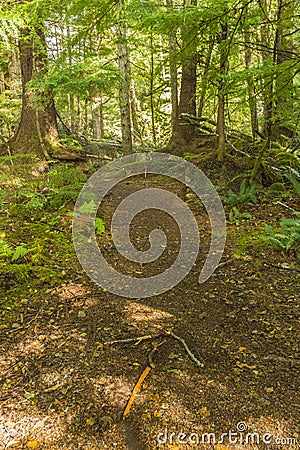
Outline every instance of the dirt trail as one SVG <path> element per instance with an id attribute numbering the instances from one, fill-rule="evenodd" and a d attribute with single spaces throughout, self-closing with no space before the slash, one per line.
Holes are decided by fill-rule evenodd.
<path id="1" fill-rule="evenodd" d="M 292 440 L 299 439 L 299 421 L 300 417 L 299 386 L 300 353 L 299 344 L 299 272 L 281 269 L 282 255 L 271 250 L 263 253 L 251 248 L 238 257 L 233 257 L 235 232 L 229 228 L 227 245 L 222 261 L 226 261 L 203 286 L 197 281 L 209 244 L 209 224 L 205 210 L 189 192 L 186 201 L 198 219 L 201 238 L 201 249 L 196 266 L 181 283 L 165 294 L 141 300 L 130 300 L 107 293 L 92 283 L 74 260 L 74 274 L 69 283 L 49 292 L 42 298 L 37 295 L 29 296 L 19 309 L 23 327 L 16 329 L 1 328 L 1 351 L 2 383 L 0 402 L 0 449 L 19 449 L 23 448 L 89 450 L 112 449 L 179 449 L 194 448 L 223 450 L 230 449 L 299 448 Z M 159 261 L 146 267 L 120 259 L 108 236 L 102 244 L 108 261 L 122 271 L 139 276 L 149 276 L 162 271 L 173 263 L 180 238 L 178 228 L 172 219 L 164 213 L 148 211 L 133 222 L 132 239 L 140 249 L 147 249 L 149 232 L 158 226 L 168 235 L 168 247 Z M 193 353 L 204 364 L 203 368 L 197 367 L 179 342 L 168 339 L 154 355 L 155 367 L 146 379 L 126 419 L 122 421 L 122 413 L 133 388 L 147 361 L 147 356 L 153 347 L 151 340 L 135 345 L 103 345 L 108 341 L 171 331 L 184 339 Z M 154 182 L 155 187 L 164 187 L 160 181 L 137 179 L 115 188 L 105 202 L 104 211 L 106 219 L 110 217 L 117 204 L 127 195 Z M 252 209 L 252 222 L 258 227 L 266 213 L 266 205 L 262 204 Z M 220 443 L 221 434 L 236 431 L 239 426 L 239 444 L 230 444 L 227 437 Z M 256 433 L 253 443 L 241 443 L 246 434 L 242 426 Z M 262 441 L 264 433 L 271 433 L 273 444 L 268 446 Z M 179 186 L 175 182 L 173 189 L 181 195 Z"/>

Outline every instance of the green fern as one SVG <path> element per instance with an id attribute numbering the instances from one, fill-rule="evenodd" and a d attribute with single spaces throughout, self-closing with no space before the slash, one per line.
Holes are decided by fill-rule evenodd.
<path id="1" fill-rule="evenodd" d="M 300 182 L 294 177 L 290 175 L 286 174 L 285 176 L 292 185 L 295 191 L 300 198 Z"/>
<path id="2" fill-rule="evenodd" d="M 100 218 L 97 217 L 95 220 L 95 233 L 99 236 L 103 235 L 105 232 L 105 226 L 104 221 Z"/>
<path id="3" fill-rule="evenodd" d="M 255 204 L 257 203 L 257 199 L 255 195 L 256 190 L 255 185 L 247 186 L 246 181 L 246 179 L 243 179 L 241 183 L 239 192 L 238 194 L 234 193 L 231 189 L 227 191 L 227 195 L 225 196 L 221 196 L 221 198 L 224 202 L 225 203 L 230 205 L 233 206 L 241 205 L 245 203 Z"/>
<path id="4" fill-rule="evenodd" d="M 0 257 L 4 258 L 10 256 L 13 252 L 13 250 L 11 246 L 6 242 L 2 239 L 0 239 Z"/>
<path id="5" fill-rule="evenodd" d="M 295 251 L 296 256 L 300 258 L 300 213 L 298 212 L 294 214 L 298 217 L 290 219 L 288 219 L 280 222 L 280 229 L 277 230 L 272 227 L 268 225 L 265 225 L 266 237 L 269 241 L 273 247 L 277 248 L 287 253 L 292 250 Z"/>

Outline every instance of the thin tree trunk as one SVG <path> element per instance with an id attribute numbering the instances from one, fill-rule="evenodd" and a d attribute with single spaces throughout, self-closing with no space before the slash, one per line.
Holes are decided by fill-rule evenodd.
<path id="1" fill-rule="evenodd" d="M 134 80 L 132 74 L 132 68 L 130 62 L 129 63 L 129 87 L 130 99 L 131 111 L 132 125 L 135 137 L 142 145 L 143 141 L 139 124 L 138 119 L 139 103 L 136 96 L 135 85 Z"/>
<path id="2" fill-rule="evenodd" d="M 265 84 L 263 92 L 263 116 L 264 120 L 263 127 L 263 134 L 266 139 L 270 139 L 272 132 L 273 104 L 273 79 L 269 77 L 265 77 L 264 82 Z M 266 0 L 262 0 L 261 4 L 266 16 L 264 19 L 264 22 L 260 29 L 261 35 L 261 42 L 263 50 L 261 54 L 262 62 L 263 66 L 267 66 L 271 60 L 274 62 L 274 57 L 270 49 L 270 28 L 271 26 L 269 22 L 269 8 L 268 4 Z"/>
<path id="3" fill-rule="evenodd" d="M 119 67 L 122 79 L 120 83 L 119 96 L 121 120 L 123 154 L 127 155 L 132 153 L 132 140 L 131 117 L 130 97 L 129 90 L 129 66 L 127 44 L 127 32 L 123 22 L 122 14 L 123 6 L 122 0 L 120 0 L 119 11 L 118 38 L 118 57 Z"/>
<path id="4" fill-rule="evenodd" d="M 155 122 L 154 97 L 154 55 L 153 44 L 153 40 L 152 31 L 151 34 L 150 40 L 151 56 L 151 61 L 150 82 L 150 104 L 151 114 L 152 134 L 153 142 L 155 149 L 157 145 L 156 135 Z"/>
<path id="5" fill-rule="evenodd" d="M 92 111 L 93 133 L 93 138 L 97 140 L 102 139 L 104 136 L 104 118 L 103 113 L 102 98 L 101 96 L 94 99 L 93 100 L 92 107 Z"/>
<path id="6" fill-rule="evenodd" d="M 202 116 L 205 103 L 205 98 L 207 90 L 208 84 L 208 74 L 210 66 L 212 55 L 213 50 L 215 42 L 213 37 L 211 37 L 211 38 L 207 54 L 205 61 L 202 77 L 201 84 L 201 88 L 199 101 L 198 112 L 198 116 L 200 117 Z"/>
<path id="7" fill-rule="evenodd" d="M 226 82 L 224 78 L 228 70 L 228 49 L 225 43 L 228 38 L 228 28 L 227 24 L 222 24 L 222 29 L 220 39 L 220 68 L 219 70 L 220 78 L 218 86 L 218 102 L 217 125 L 217 155 L 218 161 L 222 162 L 224 161 L 226 140 L 225 133 L 225 106 L 226 102 L 224 90 L 226 86 Z"/>
<path id="8" fill-rule="evenodd" d="M 174 133 L 175 126 L 178 115 L 178 79 L 177 56 L 177 49 L 176 34 L 176 30 L 172 30 L 169 34 L 169 53 L 170 75 L 171 101 L 172 105 L 171 117 L 171 121 L 172 133 Z M 167 4 L 169 7 L 173 7 L 173 0 L 167 0 Z"/>
<path id="9" fill-rule="evenodd" d="M 82 129 L 82 112 L 81 105 L 79 97 L 77 99 L 77 116 L 76 127 L 76 131 L 81 133 Z"/>
<path id="10" fill-rule="evenodd" d="M 5 90 L 5 80 L 4 73 L 1 69 L 0 72 L 0 94 L 3 94 Z"/>
<path id="11" fill-rule="evenodd" d="M 251 128 L 253 140 L 255 140 L 257 136 L 258 131 L 258 123 L 257 104 L 255 88 L 254 80 L 252 75 L 247 76 L 248 98 L 248 102 L 250 111 L 251 121 Z M 251 40 L 251 35 L 248 27 L 245 25 L 244 31 L 245 45 L 245 62 L 246 68 L 250 70 L 252 67 L 252 56 L 250 48 Z"/>

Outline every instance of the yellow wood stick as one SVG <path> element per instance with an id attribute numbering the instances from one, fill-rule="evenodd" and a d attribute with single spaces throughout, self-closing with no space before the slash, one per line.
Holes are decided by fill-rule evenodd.
<path id="1" fill-rule="evenodd" d="M 151 369 L 151 367 L 147 366 L 142 373 L 139 378 L 133 390 L 130 398 L 127 404 L 123 414 L 123 418 L 128 414 L 134 401 L 134 399 L 143 382 L 147 376 Z"/>

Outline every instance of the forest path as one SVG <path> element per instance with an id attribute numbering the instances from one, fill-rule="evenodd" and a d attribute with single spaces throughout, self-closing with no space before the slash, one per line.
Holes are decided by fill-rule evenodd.
<path id="1" fill-rule="evenodd" d="M 1 365 L 4 378 L 1 394 L 0 449 L 21 449 L 25 448 L 102 450 L 107 449 L 152 450 L 160 448 L 179 449 L 189 448 L 181 439 L 193 444 L 205 433 L 214 433 L 210 438 L 216 442 L 201 444 L 202 449 L 232 449 L 262 450 L 262 443 L 234 445 L 225 440 L 224 445 L 218 442 L 223 432 L 236 431 L 237 424 L 241 423 L 260 434 L 269 433 L 278 438 L 298 438 L 300 413 L 299 392 L 299 272 L 281 268 L 282 255 L 271 250 L 259 252 L 254 246 L 235 256 L 235 241 L 241 230 L 229 225 L 227 244 L 223 258 L 226 264 L 218 269 L 204 285 L 198 285 L 198 278 L 209 244 L 209 223 L 204 209 L 189 191 L 186 200 L 198 221 L 202 242 L 197 264 L 188 276 L 171 290 L 158 296 L 139 300 L 129 299 L 105 292 L 90 281 L 75 260 L 72 280 L 32 303 L 27 301 L 19 308 L 23 318 L 22 327 L 1 330 L 5 362 Z M 159 264 L 153 264 L 148 272 L 138 264 L 121 263 L 121 270 L 140 276 L 162 271 L 174 261 L 174 249 L 180 238 L 175 222 L 164 213 L 149 211 L 138 217 L 131 235 L 141 250 L 147 248 L 149 232 L 158 226 L 165 230 L 170 243 Z M 127 418 L 122 421 L 122 413 L 137 380 L 146 364 L 153 342 L 145 341 L 138 344 L 104 345 L 108 341 L 164 333 L 171 330 L 185 340 L 191 351 L 205 365 L 201 369 L 189 358 L 181 343 L 168 339 L 154 355 L 155 366 L 146 378 Z M 150 185 L 161 188 L 165 187 L 161 180 L 137 178 L 114 189 L 102 206 L 107 221 L 119 202 L 129 194 Z M 252 218 L 247 225 L 259 226 L 268 213 L 275 214 L 274 206 L 261 204 L 252 208 Z M 102 243 L 108 261 L 117 265 L 118 256 L 107 233 Z M 175 183 L 170 189 L 182 196 L 181 186 Z M 158 433 L 162 444 L 165 439 L 165 446 L 158 446 Z M 179 432 L 187 434 L 186 438 L 178 437 Z M 285 447 L 297 449 L 297 444 Z"/>

